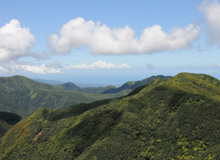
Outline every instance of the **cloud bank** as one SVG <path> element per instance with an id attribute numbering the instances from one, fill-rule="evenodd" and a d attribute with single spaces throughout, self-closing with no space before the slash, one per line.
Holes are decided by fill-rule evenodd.
<path id="1" fill-rule="evenodd" d="M 53 64 L 47 64 L 49 65 L 44 64 L 36 65 L 31 63 L 23 62 L 12 61 L 10 62 L 2 62 L 0 68 L 0 73 L 13 73 L 24 72 L 28 72 L 38 74 L 55 74 L 62 73 L 61 70 L 62 67 L 53 66 L 55 65 Z"/>
<path id="2" fill-rule="evenodd" d="M 142 33 L 139 39 L 135 36 L 135 31 L 128 26 L 121 28 L 110 29 L 106 24 L 100 24 L 100 22 L 86 21 L 82 18 L 76 18 L 63 25 L 60 30 L 60 34 L 54 34 L 48 37 L 48 47 L 50 52 L 56 54 L 65 54 L 71 51 L 71 49 L 78 48 L 86 46 L 91 48 L 91 52 L 95 54 L 108 54 L 113 55 L 136 54 L 147 54 L 157 52 L 168 51 L 172 51 L 181 49 L 189 47 L 198 37 L 200 33 L 200 27 L 195 24 L 191 24 L 183 28 L 173 28 L 170 33 L 165 33 L 160 25 L 156 25 L 146 28 Z"/>
<path id="3" fill-rule="evenodd" d="M 127 69 L 131 68 L 127 63 L 119 64 L 108 63 L 103 61 L 98 61 L 88 65 L 87 64 L 75 65 L 70 65 L 64 66 L 58 62 L 51 64 L 35 64 L 24 62 L 10 61 L 12 62 L 2 62 L 0 66 L 0 73 L 11 73 L 24 72 L 28 72 L 36 74 L 60 74 L 70 70 L 77 69 L 89 70 L 94 69 Z"/>
<path id="4" fill-rule="evenodd" d="M 4 26 L 3 25 L 0 29 L 0 60 L 12 60 L 16 59 L 20 57 L 26 56 L 31 52 L 30 49 L 32 48 L 34 41 L 35 43 L 35 38 L 33 34 L 31 34 L 29 29 L 27 28 L 22 28 L 19 21 L 15 19 L 12 19 L 9 23 Z"/>
<path id="5" fill-rule="evenodd" d="M 199 6 L 199 10 L 204 14 L 206 22 L 207 22 L 208 29 L 208 33 L 207 34 L 209 38 L 210 42 L 218 44 L 220 47 L 220 4 L 217 0 L 209 1 L 211 0 L 206 0 Z"/>
<path id="6" fill-rule="evenodd" d="M 65 67 L 68 69 L 119 69 L 132 68 L 126 63 L 125 63 L 118 65 L 111 63 L 109 63 L 101 61 L 96 61 L 98 62 L 93 62 L 92 64 L 88 65 L 84 64 L 78 65 L 71 65 Z"/>

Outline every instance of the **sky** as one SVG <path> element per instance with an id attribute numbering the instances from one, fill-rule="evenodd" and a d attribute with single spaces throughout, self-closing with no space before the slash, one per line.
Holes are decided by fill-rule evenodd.
<path id="1" fill-rule="evenodd" d="M 0 76 L 6 76 L 21 75 L 32 78 L 58 80 L 64 82 L 100 84 L 121 84 L 128 81 L 139 80 L 146 78 L 153 75 L 167 75 L 174 76 L 181 72 L 202 73 L 210 75 L 220 79 L 220 0 L 166 0 L 168 1 L 160 0 L 113 0 L 109 1 L 93 0 L 49 0 L 45 1 L 41 0 L 36 1 L 24 0 L 15 1 L 15 0 L 2 1 L 0 7 Z"/>

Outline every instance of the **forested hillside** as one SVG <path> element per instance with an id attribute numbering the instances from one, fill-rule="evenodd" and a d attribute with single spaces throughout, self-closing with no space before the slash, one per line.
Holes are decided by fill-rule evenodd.
<path id="1" fill-rule="evenodd" d="M 31 160 L 36 159 L 61 159 L 91 160 L 98 159 L 138 159 L 142 160 L 179 159 L 220 159 L 220 81 L 208 75 L 181 73 L 171 79 L 159 79 L 152 82 L 144 87 L 138 88 L 125 97 L 116 99 L 99 101 L 89 104 L 74 105 L 60 110 L 41 108 L 28 117 L 19 122 L 4 135 L 0 140 L 0 159 L 27 159 Z"/>
<path id="2" fill-rule="evenodd" d="M 42 107 L 59 109 L 73 104 L 86 103 L 92 102 L 103 99 L 116 97 L 122 94 L 110 94 L 106 95 L 96 94 L 78 93 L 59 88 L 54 86 L 42 83 L 37 82 L 22 76 L 15 76 L 11 77 L 0 77 L 0 111 L 5 111 L 20 114 L 18 115 L 26 116 L 32 113 L 37 109 Z"/>

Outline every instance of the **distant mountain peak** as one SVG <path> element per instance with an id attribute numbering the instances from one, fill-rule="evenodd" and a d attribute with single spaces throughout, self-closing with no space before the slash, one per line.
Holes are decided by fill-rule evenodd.
<path id="1" fill-rule="evenodd" d="M 78 92 L 80 89 L 78 86 L 71 82 L 67 82 L 67 83 L 56 85 L 59 87 L 67 90 L 76 91 Z"/>

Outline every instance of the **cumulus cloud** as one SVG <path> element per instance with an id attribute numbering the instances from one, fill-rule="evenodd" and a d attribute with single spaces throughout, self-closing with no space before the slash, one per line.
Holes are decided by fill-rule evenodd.
<path id="1" fill-rule="evenodd" d="M 18 58 L 24 56 L 28 55 L 32 46 L 35 41 L 35 38 L 33 34 L 31 34 L 29 29 L 27 28 L 22 28 L 19 21 L 15 19 L 14 19 L 4 26 L 3 25 L 0 29 L 0 60 L 13 60 Z"/>
<path id="2" fill-rule="evenodd" d="M 199 10 L 204 14 L 207 24 L 208 28 L 207 36 L 208 35 L 210 39 L 210 42 L 218 44 L 220 47 L 220 17 L 219 19 L 220 13 L 220 4 L 217 0 L 209 1 L 211 0 L 206 0 L 199 6 Z"/>
<path id="3" fill-rule="evenodd" d="M 13 68 L 20 70 L 21 70 L 34 73 L 37 74 L 54 74 L 61 73 L 61 70 L 56 68 L 49 67 L 44 64 L 42 64 L 38 66 L 29 65 L 25 64 L 27 65 L 23 64 L 25 65 L 14 65 Z"/>
<path id="4" fill-rule="evenodd" d="M 84 64 L 78 65 L 71 65 L 65 67 L 68 69 L 117 69 L 132 68 L 126 63 L 125 63 L 118 65 L 111 63 L 109 63 L 101 61 L 96 61 L 98 62 L 93 62 L 92 64 L 88 65 Z"/>
<path id="5" fill-rule="evenodd" d="M 100 22 L 86 21 L 82 18 L 76 18 L 63 25 L 60 30 L 60 34 L 54 34 L 48 37 L 48 47 L 50 52 L 56 54 L 65 54 L 69 52 L 74 48 L 78 48 L 86 46 L 91 48 L 92 53 L 97 54 L 110 54 L 114 55 L 133 54 L 147 54 L 155 52 L 168 51 L 178 50 L 189 47 L 198 37 L 200 32 L 199 26 L 195 24 L 191 24 L 183 28 L 173 28 L 170 33 L 165 33 L 160 25 L 156 25 L 148 27 L 144 30 L 139 38 L 136 37 L 134 30 L 127 26 L 120 28 L 111 29 L 106 24 L 100 24 Z"/>

